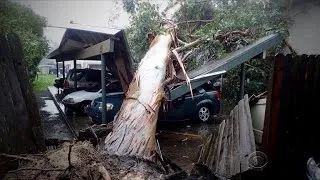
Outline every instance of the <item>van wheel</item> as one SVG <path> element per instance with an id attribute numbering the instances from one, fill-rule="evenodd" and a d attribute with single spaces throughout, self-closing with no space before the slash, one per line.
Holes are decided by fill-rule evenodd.
<path id="1" fill-rule="evenodd" d="M 211 113 L 208 105 L 202 105 L 198 108 L 197 113 L 197 119 L 201 121 L 199 122 L 209 122 L 211 119 Z"/>

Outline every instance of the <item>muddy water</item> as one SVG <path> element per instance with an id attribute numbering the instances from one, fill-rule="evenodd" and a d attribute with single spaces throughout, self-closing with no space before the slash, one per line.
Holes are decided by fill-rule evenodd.
<path id="1" fill-rule="evenodd" d="M 163 155 L 167 157 L 183 169 L 189 172 L 192 168 L 194 163 L 198 162 L 199 151 L 209 135 L 212 133 L 217 133 L 217 126 L 218 122 L 214 121 L 210 123 L 195 123 L 191 121 L 187 121 L 183 122 L 176 122 L 172 123 L 168 122 L 164 123 L 159 123 L 158 128 L 158 133 L 157 137 L 159 141 L 161 149 Z"/>

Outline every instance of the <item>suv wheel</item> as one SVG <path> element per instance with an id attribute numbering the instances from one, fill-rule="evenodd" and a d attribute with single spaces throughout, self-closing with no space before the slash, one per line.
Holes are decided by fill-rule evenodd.
<path id="1" fill-rule="evenodd" d="M 200 120 L 202 122 L 209 122 L 211 117 L 211 113 L 209 107 L 207 105 L 203 105 L 199 107 L 197 111 L 197 116 L 198 120 Z"/>

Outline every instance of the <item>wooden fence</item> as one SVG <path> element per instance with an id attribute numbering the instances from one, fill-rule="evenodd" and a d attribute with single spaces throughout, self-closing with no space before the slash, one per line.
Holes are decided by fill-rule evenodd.
<path id="1" fill-rule="evenodd" d="M 219 126 L 218 134 L 212 134 L 208 139 L 208 141 L 205 145 L 199 159 L 199 162 L 205 164 L 217 175 L 222 178 L 230 178 L 238 174 L 249 170 L 249 155 L 256 151 L 256 148 L 254 138 L 248 95 L 245 95 L 243 99 L 239 101 L 238 105 L 232 110 L 228 119 L 222 121 L 222 122 Z"/>
<path id="2" fill-rule="evenodd" d="M 277 177 L 282 177 L 288 179 L 306 179 L 306 163 L 309 157 L 313 156 L 320 157 L 320 118 L 319 116 L 320 108 L 319 104 L 320 100 L 320 56 L 309 56 L 305 55 L 299 56 L 284 55 L 280 54 L 275 57 L 275 64 L 274 71 L 271 83 L 269 87 L 263 138 L 263 149 L 267 154 L 271 163 L 272 171 Z"/>

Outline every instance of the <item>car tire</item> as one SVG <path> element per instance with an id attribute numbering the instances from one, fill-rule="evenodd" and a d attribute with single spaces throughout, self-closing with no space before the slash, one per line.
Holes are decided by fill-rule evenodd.
<path id="1" fill-rule="evenodd" d="M 211 112 L 210 108 L 209 108 L 210 106 L 206 104 L 202 104 L 204 105 L 201 105 L 197 108 L 196 115 L 197 120 L 201 122 L 206 123 L 210 122 L 212 113 Z"/>
<path id="2" fill-rule="evenodd" d="M 86 114 L 83 107 L 79 107 L 81 108 L 77 108 L 75 112 L 76 112 L 76 116 L 77 115 L 83 116 L 86 115 Z"/>
<path id="3" fill-rule="evenodd" d="M 68 116 L 72 116 L 73 114 L 73 110 L 67 107 L 65 107 L 64 110 L 66 115 Z"/>

